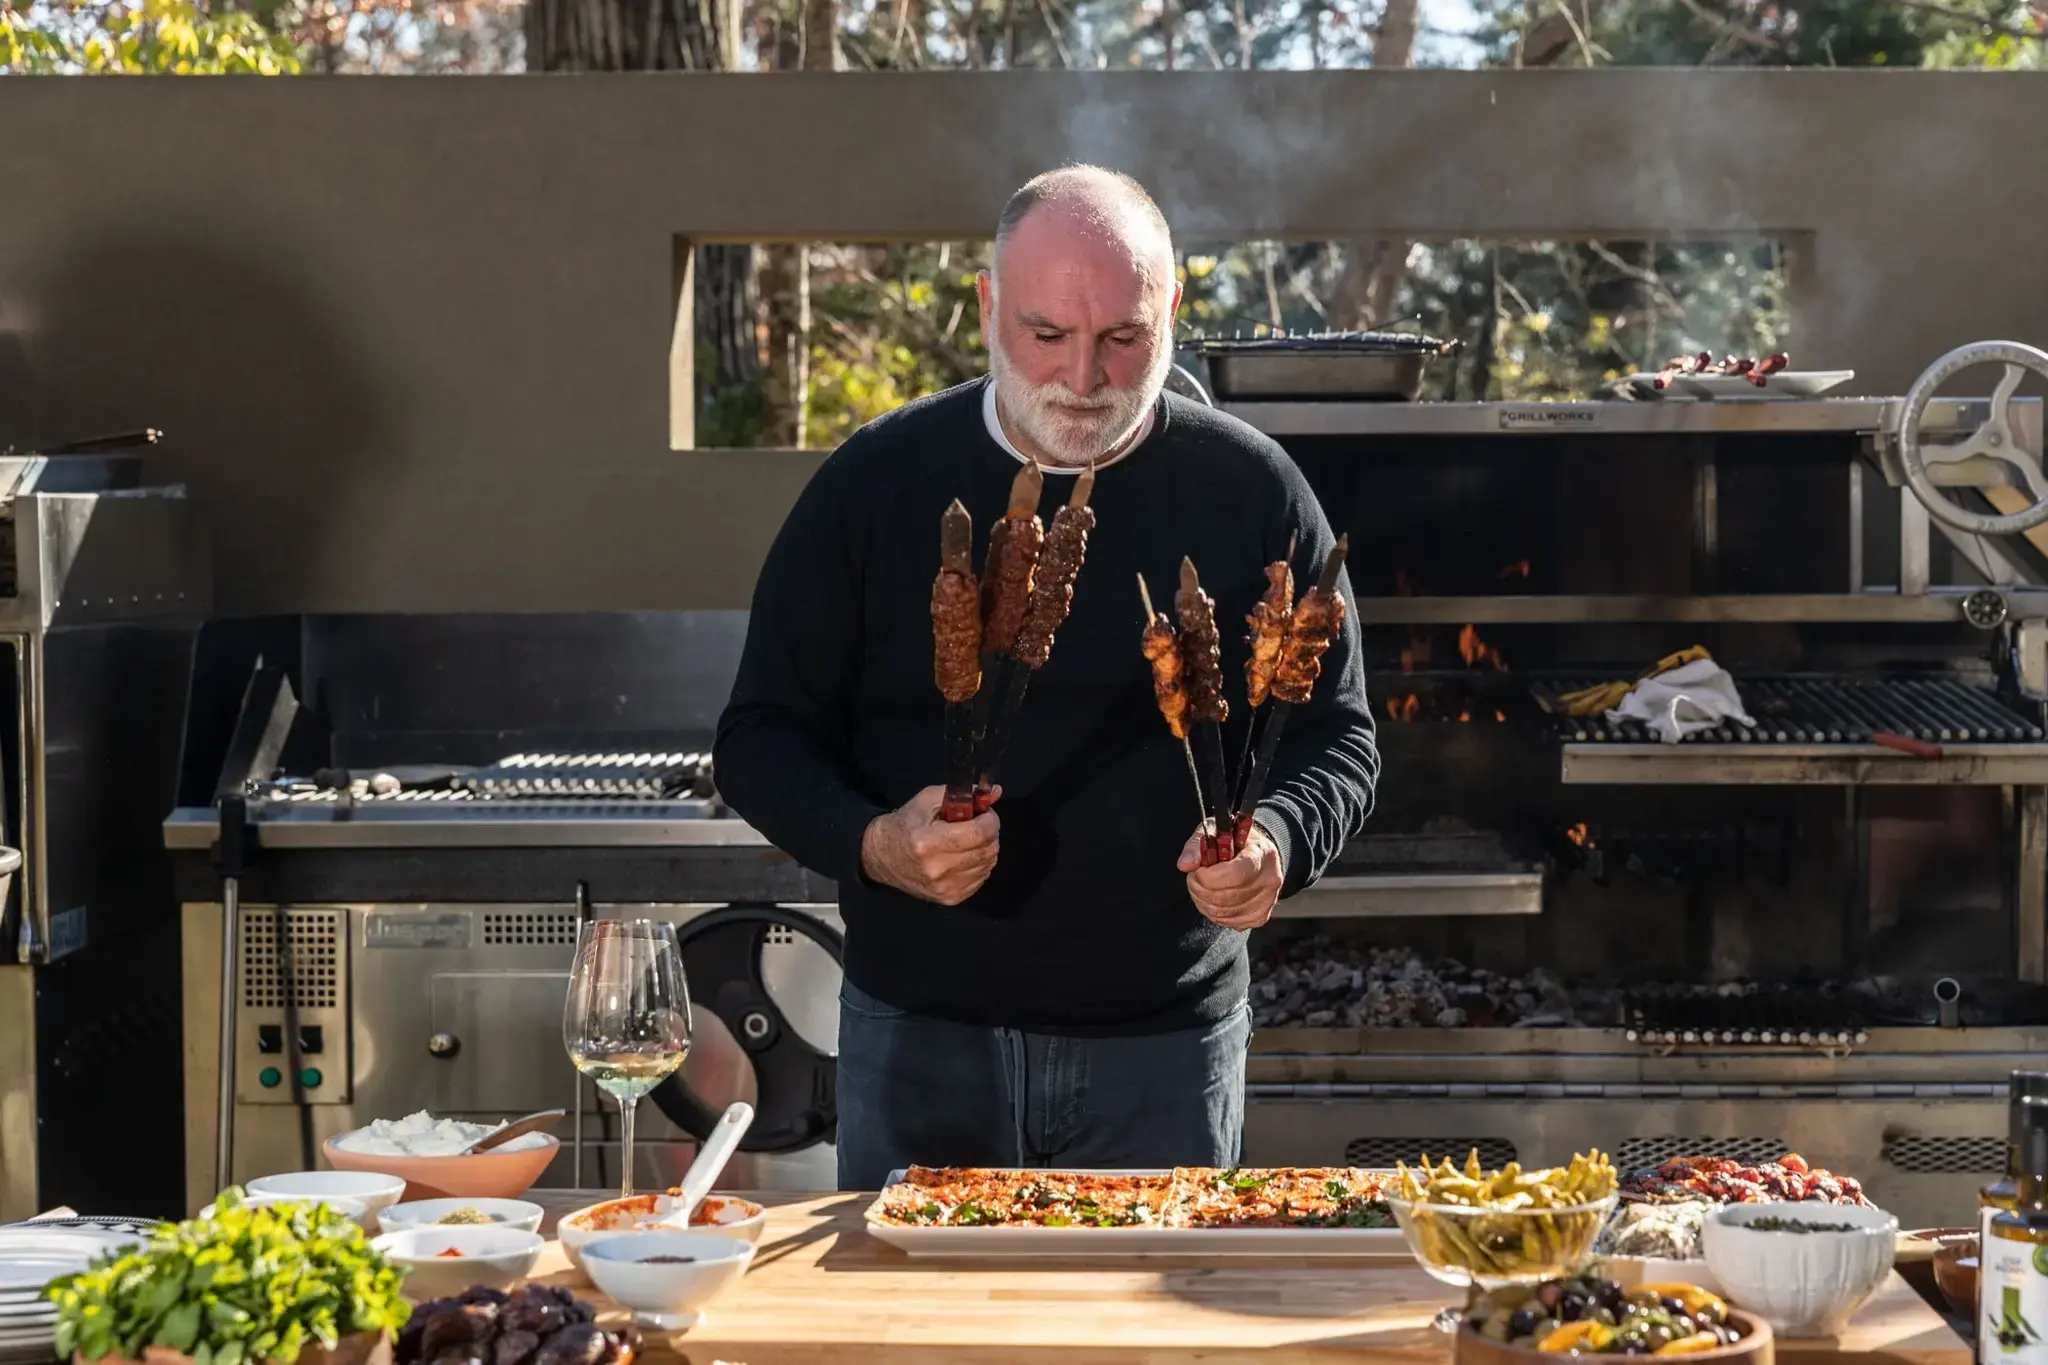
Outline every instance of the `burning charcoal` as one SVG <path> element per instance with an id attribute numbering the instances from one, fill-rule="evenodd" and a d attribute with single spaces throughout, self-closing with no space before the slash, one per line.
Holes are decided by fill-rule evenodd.
<path id="1" fill-rule="evenodd" d="M 1457 1028 L 1465 1026 L 1469 1017 L 1464 1009 L 1450 1008 L 1439 1012 L 1434 1021 L 1436 1026 L 1444 1028 Z"/>

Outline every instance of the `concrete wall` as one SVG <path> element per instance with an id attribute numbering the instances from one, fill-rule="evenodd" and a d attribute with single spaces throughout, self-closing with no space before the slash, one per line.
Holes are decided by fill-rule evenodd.
<path id="1" fill-rule="evenodd" d="M 1375 229 L 1430 237 L 1767 231 L 1799 236 L 1794 348 L 1803 363 L 1858 368 L 1861 388 L 1898 390 L 1947 346 L 1989 336 L 2048 341 L 2048 192 L 2013 131 L 2048 126 L 2048 83 L 2034 77 L 1928 73 L 1619 71 L 1550 73 L 1074 74 L 279 80 L 8 80 L 0 83 L 0 443 L 30 444 L 149 423 L 169 431 L 161 473 L 193 482 L 211 507 L 228 610 L 465 610 L 743 606 L 761 553 L 815 455 L 671 452 L 668 401 L 675 237 L 983 237 L 1009 188 L 1067 157 L 1108 160 L 1146 179 L 1183 235 L 1328 237 Z"/>

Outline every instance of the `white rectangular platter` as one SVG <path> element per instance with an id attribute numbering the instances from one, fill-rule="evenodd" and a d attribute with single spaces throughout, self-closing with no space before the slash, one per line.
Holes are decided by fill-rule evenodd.
<path id="1" fill-rule="evenodd" d="M 909 1226 L 885 1222 L 876 1217 L 880 1197 L 865 1215 L 869 1234 L 916 1257 L 975 1259 L 1150 1257 L 1412 1257 L 1400 1228 L 1229 1228 L 970 1226 Z M 1170 1170 L 1122 1169 L 1087 1173 L 1136 1176 L 1171 1175 Z M 901 1182 L 908 1172 L 896 1169 L 887 1177 L 889 1186 Z"/>

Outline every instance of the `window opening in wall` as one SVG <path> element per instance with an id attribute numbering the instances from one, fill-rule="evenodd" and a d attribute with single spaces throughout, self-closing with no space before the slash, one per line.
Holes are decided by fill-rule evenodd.
<path id="1" fill-rule="evenodd" d="M 1460 340 L 1465 348 L 1457 363 L 1430 367 L 1423 399 L 1540 399 L 1587 397 L 1628 374 L 1695 352 L 1761 356 L 1790 347 L 1785 244 L 1752 235 L 1707 241 L 1441 242 L 1386 241 L 1187 243 L 1180 250 L 1182 336 L 1347 329 L 1378 324 Z M 988 242 L 679 244 L 678 298 L 687 289 L 671 365 L 672 444 L 678 448 L 834 446 L 861 425 L 908 401 L 980 376 L 986 367 L 974 281 L 988 259 Z"/>

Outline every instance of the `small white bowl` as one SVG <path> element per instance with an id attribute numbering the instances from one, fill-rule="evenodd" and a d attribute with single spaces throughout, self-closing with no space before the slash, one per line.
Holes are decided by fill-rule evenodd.
<path id="1" fill-rule="evenodd" d="M 641 1225 L 655 1222 L 672 1203 L 669 1195 L 651 1194 L 600 1202 L 563 1216 L 558 1222 L 555 1234 L 574 1270 L 588 1278 L 588 1272 L 582 1261 L 583 1248 L 597 1239 L 625 1235 L 640 1235 L 647 1230 Z M 691 1232 L 737 1237 L 751 1244 L 758 1243 L 766 1223 L 766 1209 L 759 1204 L 733 1195 L 706 1194 L 692 1217 Z M 655 1231 L 682 1231 L 678 1229 L 659 1229 Z"/>
<path id="2" fill-rule="evenodd" d="M 378 1216 L 379 1227 L 385 1233 L 432 1226 L 490 1226 L 537 1233 L 544 1214 L 542 1206 L 527 1201 L 508 1199 L 452 1197 L 399 1203 L 384 1209 Z M 492 1217 L 489 1224 L 445 1224 L 440 1221 L 459 1210 L 473 1210 Z"/>
<path id="3" fill-rule="evenodd" d="M 1819 1338 L 1839 1335 L 1850 1316 L 1878 1290 L 1892 1269 L 1898 1231 L 1898 1219 L 1879 1209 L 1805 1202 L 1732 1205 L 1712 1213 L 1701 1229 L 1706 1263 L 1730 1300 L 1767 1322 L 1780 1338 Z M 1758 1231 L 1747 1225 L 1766 1217 L 1811 1224 L 1847 1225 L 1854 1230 L 1843 1232 Z"/>
<path id="4" fill-rule="evenodd" d="M 704 1306 L 743 1276 L 754 1255 L 754 1245 L 738 1238 L 698 1232 L 640 1232 L 594 1240 L 583 1247 L 584 1263 L 598 1289 L 632 1311 L 638 1324 L 672 1331 L 685 1330 L 701 1321 Z M 664 1257 L 684 1258 L 679 1263 L 653 1260 Z"/>
<path id="5" fill-rule="evenodd" d="M 361 1199 L 337 1195 L 323 1196 L 247 1193 L 242 1202 L 248 1207 L 274 1206 L 288 1204 L 324 1204 L 338 1214 L 368 1228 L 369 1220 L 367 1207 Z M 210 1203 L 200 1211 L 200 1218 L 212 1218 L 218 1205 Z"/>
<path id="6" fill-rule="evenodd" d="M 405 1188 L 404 1180 L 394 1175 L 363 1171 L 342 1171 L 336 1170 L 287 1173 L 261 1177 L 247 1182 L 245 1189 L 248 1195 L 282 1196 L 298 1198 L 330 1199 L 338 1197 L 355 1200 L 364 1206 L 365 1220 L 398 1201 Z"/>
<path id="7" fill-rule="evenodd" d="M 473 1285 L 503 1289 L 529 1276 L 546 1244 L 537 1232 L 486 1226 L 448 1226 L 408 1229 L 387 1233 L 373 1240 L 371 1246 L 393 1264 L 408 1270 L 402 1292 L 415 1301 L 457 1296 Z M 442 1254 L 451 1250 L 460 1254 L 453 1256 Z"/>

